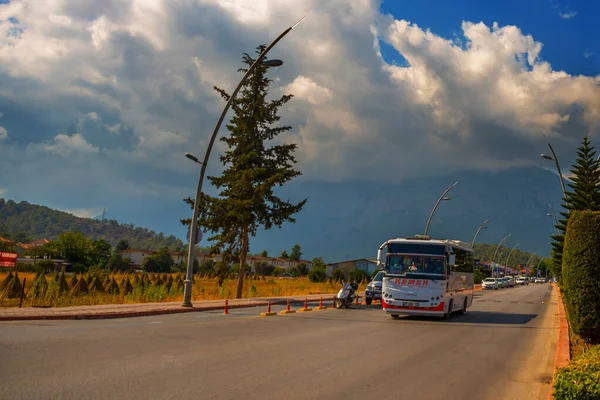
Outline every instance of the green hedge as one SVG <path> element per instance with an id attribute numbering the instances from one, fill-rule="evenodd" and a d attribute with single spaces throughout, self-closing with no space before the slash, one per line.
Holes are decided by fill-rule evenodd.
<path id="1" fill-rule="evenodd" d="M 585 400 L 600 399 L 600 345 L 596 345 L 570 362 L 567 366 L 558 370 L 555 377 L 554 387 L 554 399 L 559 400 Z"/>
<path id="2" fill-rule="evenodd" d="M 563 286 L 565 298 L 565 303 L 570 324 L 574 332 L 594 342 L 600 342 L 600 212 L 584 211 L 573 211 L 568 222 L 563 255 Z"/>

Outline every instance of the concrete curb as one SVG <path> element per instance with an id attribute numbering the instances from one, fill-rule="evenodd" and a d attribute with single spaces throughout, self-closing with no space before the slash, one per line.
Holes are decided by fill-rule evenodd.
<path id="1" fill-rule="evenodd" d="M 570 351 L 569 328 L 562 297 L 558 285 L 552 284 L 557 291 L 559 316 L 559 334 L 555 356 L 553 376 L 548 399 L 552 400 L 554 399 L 553 392 L 553 387 L 557 370 L 567 365 L 570 361 Z"/>
<path id="2" fill-rule="evenodd" d="M 133 310 L 120 312 L 93 313 L 67 314 L 59 314 L 53 315 L 41 314 L 4 316 L 0 316 L 0 321 L 15 321 L 38 320 L 70 320 L 93 319 L 110 319 L 139 317 L 160 315 L 222 310 L 224 309 L 224 299 L 222 305 L 208 306 L 200 306 L 188 308 L 183 307 L 179 308 L 158 309 L 137 311 Z M 260 307 L 268 305 L 268 300 L 242 304 L 233 304 L 229 303 L 228 309 Z M 271 305 L 287 305 L 287 299 L 285 300 L 272 300 Z M 334 297 L 333 295 L 322 300 L 332 301 Z M 290 302 L 298 303 L 304 302 L 304 300 L 294 300 Z M 317 302 L 318 300 L 310 300 L 310 302 Z"/>

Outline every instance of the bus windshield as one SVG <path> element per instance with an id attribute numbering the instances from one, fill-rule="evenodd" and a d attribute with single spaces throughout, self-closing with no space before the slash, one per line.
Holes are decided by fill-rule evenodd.
<path id="1" fill-rule="evenodd" d="M 444 275 L 445 257 L 443 256 L 424 256 L 410 255 L 392 254 L 387 256 L 386 265 L 386 273 L 402 275 L 411 274 Z"/>

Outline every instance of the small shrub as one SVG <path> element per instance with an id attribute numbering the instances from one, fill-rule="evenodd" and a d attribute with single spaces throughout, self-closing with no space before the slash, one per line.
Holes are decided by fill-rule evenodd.
<path id="1" fill-rule="evenodd" d="M 258 297 L 258 291 L 254 284 L 252 284 L 249 289 L 248 295 L 250 298 L 254 297 Z"/>
<path id="2" fill-rule="evenodd" d="M 87 280 L 82 277 L 73 288 L 71 292 L 72 295 L 75 296 L 89 293 L 89 289 L 87 284 Z"/>
<path id="3" fill-rule="evenodd" d="M 354 282 L 361 283 L 365 280 L 368 280 L 368 276 L 366 272 L 362 270 L 356 269 L 355 269 L 351 271 L 350 272 L 348 276 L 348 281 L 350 282 Z"/>
<path id="4" fill-rule="evenodd" d="M 35 277 L 31 288 L 29 294 L 32 298 L 36 300 L 44 298 L 48 287 L 48 284 L 43 270 L 39 270 Z"/>
<path id="5" fill-rule="evenodd" d="M 338 269 L 334 269 L 332 273 L 332 280 L 335 282 L 340 282 L 344 280 L 345 278 L 342 270 Z"/>
<path id="6" fill-rule="evenodd" d="M 0 285 L 0 292 L 2 292 L 7 285 L 11 282 L 14 277 L 12 270 L 11 270 L 7 276 L 5 278 Z"/>
<path id="7" fill-rule="evenodd" d="M 558 370 L 555 376 L 554 388 L 554 399 L 559 400 L 575 399 L 578 400 L 595 400 L 600 399 L 600 345 L 596 345 L 586 352 L 575 358 L 566 366 Z"/>
<path id="8" fill-rule="evenodd" d="M 120 290 L 119 286 L 116 282 L 113 276 L 109 281 L 108 285 L 105 286 L 105 291 L 107 294 L 111 294 L 114 295 L 119 294 Z"/>
<path id="9" fill-rule="evenodd" d="M 311 282 L 325 282 L 326 278 L 326 272 L 324 268 L 313 268 L 309 273 L 308 277 Z"/>
<path id="10" fill-rule="evenodd" d="M 121 289 L 121 293 L 125 296 L 129 294 L 133 291 L 133 287 L 128 277 L 124 277 L 121 282 L 120 289 Z"/>

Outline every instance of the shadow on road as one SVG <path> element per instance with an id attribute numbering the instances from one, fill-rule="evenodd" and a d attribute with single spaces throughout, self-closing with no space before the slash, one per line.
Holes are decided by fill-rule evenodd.
<path id="1" fill-rule="evenodd" d="M 457 315 L 448 320 L 448 322 L 455 323 L 486 324 L 498 324 L 521 325 L 529 323 L 534 318 L 538 316 L 535 314 L 522 314 L 497 312 L 481 311 L 470 311 L 465 315 L 461 316 Z M 406 320 L 433 320 L 435 319 L 430 317 L 408 316 L 402 318 Z"/>

